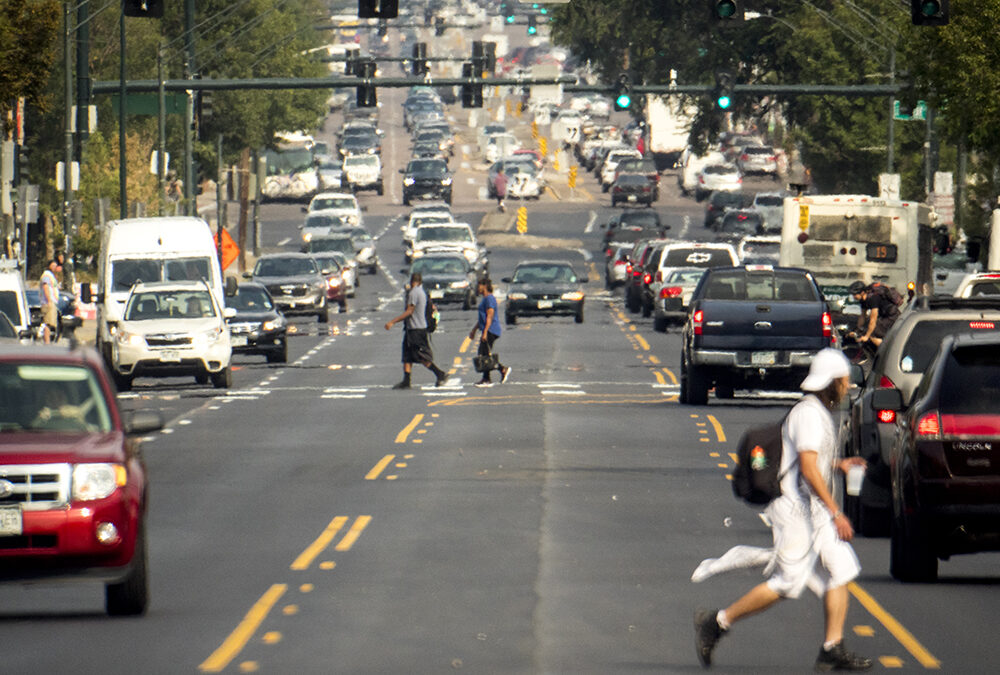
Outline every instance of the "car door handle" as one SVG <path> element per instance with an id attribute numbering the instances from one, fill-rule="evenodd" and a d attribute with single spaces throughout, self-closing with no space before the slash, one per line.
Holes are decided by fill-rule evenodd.
<path id="1" fill-rule="evenodd" d="M 765 321 L 759 321 L 754 324 L 755 330 L 771 330 L 772 326 L 771 322 Z"/>

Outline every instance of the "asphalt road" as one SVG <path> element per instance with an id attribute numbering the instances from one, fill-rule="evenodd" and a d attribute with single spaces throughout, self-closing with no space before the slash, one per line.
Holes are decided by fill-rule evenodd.
<path id="1" fill-rule="evenodd" d="M 545 238 L 546 248 L 526 248 L 513 234 L 491 245 L 491 275 L 502 278 L 523 257 L 564 257 L 590 274 L 585 324 L 566 319 L 528 319 L 506 329 L 496 349 L 514 371 L 508 384 L 476 389 L 467 335 L 476 313 L 448 307 L 433 342 L 437 362 L 451 374 L 447 386 L 434 389 L 432 374 L 416 366 L 413 390 L 398 392 L 400 331 L 382 328 L 403 306 L 398 167 L 406 155 L 405 133 L 396 118 L 401 92 L 383 96 L 382 125 L 387 131 L 386 195 L 363 194 L 367 226 L 378 238 L 380 273 L 365 277 L 347 313 L 331 314 L 329 326 L 295 318 L 288 365 L 268 365 L 262 357 L 237 357 L 232 390 L 220 392 L 178 379 L 139 379 L 123 406 L 161 409 L 169 424 L 143 446 L 151 482 L 149 533 L 152 605 L 145 618 L 110 620 L 105 615 L 99 585 L 5 587 L 0 616 L 5 645 L 0 672 L 161 673 L 212 672 L 327 673 L 629 673 L 698 671 L 692 640 L 692 611 L 726 604 L 761 579 L 758 569 L 735 573 L 697 585 L 689 581 L 696 564 L 737 544 L 769 546 L 770 534 L 756 512 L 735 501 L 726 478 L 741 430 L 782 414 L 793 398 L 747 396 L 686 408 L 678 405 L 679 338 L 676 329 L 661 335 L 604 287 L 599 226 L 613 211 L 590 175 L 572 195 L 554 178 L 554 191 L 529 204 L 529 235 Z M 994 672 L 1000 649 L 992 636 L 1000 590 L 1000 555 L 980 554 L 942 563 L 939 584 L 902 586 L 888 576 L 888 540 L 859 538 L 854 544 L 865 569 L 851 591 L 848 646 L 877 659 L 875 670 Z M 810 595 L 738 625 L 717 649 L 715 671 L 739 673 L 799 673 L 810 669 L 822 636 L 822 606 Z M 470 223 L 501 223 L 481 194 L 485 165 L 472 156 L 468 130 L 453 165 L 457 170 L 454 212 Z M 679 195 L 668 172 L 657 209 L 678 237 L 703 238 L 702 205 Z M 299 205 L 265 205 L 265 249 L 294 250 L 298 244 Z M 469 111 L 451 110 L 460 123 Z"/>

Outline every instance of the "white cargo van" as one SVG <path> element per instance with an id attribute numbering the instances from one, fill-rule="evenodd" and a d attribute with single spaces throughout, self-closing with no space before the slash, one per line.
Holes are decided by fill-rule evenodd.
<path id="1" fill-rule="evenodd" d="M 125 304 L 133 285 L 139 282 L 194 281 L 204 279 L 215 294 L 220 307 L 226 306 L 222 274 L 213 232 L 203 219 L 194 217 L 151 217 L 109 221 L 103 230 L 98 265 L 97 321 L 96 340 L 98 349 L 110 363 L 113 328 L 122 318 Z"/>
<path id="2" fill-rule="evenodd" d="M 4 313 L 23 340 L 31 336 L 31 320 L 29 308 L 26 299 L 25 285 L 21 273 L 14 263 L 3 258 L 0 262 L 0 312 Z"/>

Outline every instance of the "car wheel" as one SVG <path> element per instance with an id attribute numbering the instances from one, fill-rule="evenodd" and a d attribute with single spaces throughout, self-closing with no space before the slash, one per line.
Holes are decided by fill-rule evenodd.
<path id="1" fill-rule="evenodd" d="M 318 311 L 316 316 L 318 323 L 322 324 L 326 324 L 329 320 L 328 313 L 328 309 L 325 305 L 321 310 Z"/>
<path id="2" fill-rule="evenodd" d="M 133 382 L 132 376 L 115 373 L 114 376 L 114 381 L 119 392 L 127 392 L 132 390 Z"/>
<path id="3" fill-rule="evenodd" d="M 287 341 L 283 341 L 279 349 L 266 353 L 266 359 L 268 363 L 287 363 L 288 353 L 288 348 Z"/>
<path id="4" fill-rule="evenodd" d="M 208 383 L 209 377 L 208 373 L 200 373 L 194 376 L 196 384 L 203 385 Z"/>
<path id="5" fill-rule="evenodd" d="M 710 383 L 706 377 L 695 367 L 689 366 L 686 371 L 686 377 L 682 376 L 682 384 L 686 379 L 687 387 L 687 397 L 685 402 L 689 405 L 694 405 L 703 406 L 708 404 L 708 392 Z"/>
<path id="6" fill-rule="evenodd" d="M 516 325 L 517 321 L 517 316 L 508 312 L 505 315 L 505 321 L 507 325 Z"/>
<path id="7" fill-rule="evenodd" d="M 602 183 L 602 192 L 606 193 L 607 192 L 609 191 L 611 185 Z"/>
<path id="8" fill-rule="evenodd" d="M 653 324 L 654 331 L 659 332 L 666 332 L 668 324 L 666 317 L 654 317 Z"/>
<path id="9" fill-rule="evenodd" d="M 641 302 L 642 317 L 649 318 L 652 314 L 652 308 L 651 304 L 645 302 Z"/>
<path id="10" fill-rule="evenodd" d="M 905 582 L 936 582 L 938 570 L 938 560 L 930 548 L 927 533 L 915 516 L 908 517 L 901 514 L 893 516 L 890 549 L 890 572 L 893 578 Z"/>
<path id="11" fill-rule="evenodd" d="M 227 365 L 224 369 L 216 373 L 212 373 L 211 378 L 213 387 L 217 389 L 228 389 L 232 387 L 232 370 L 231 365 Z"/>
<path id="12" fill-rule="evenodd" d="M 341 299 L 339 302 L 339 313 L 346 313 L 347 311 L 347 304 L 346 299 Z"/>
<path id="13" fill-rule="evenodd" d="M 114 616 L 132 616 L 144 614 L 148 606 L 149 598 L 148 583 L 146 538 L 144 525 L 140 525 L 136 534 L 136 538 L 132 561 L 132 566 L 126 577 L 118 583 L 106 584 L 105 589 L 105 603 L 107 614 Z"/>
<path id="14" fill-rule="evenodd" d="M 613 196 L 611 200 L 611 205 L 613 208 L 617 206 L 617 201 Z"/>
<path id="15" fill-rule="evenodd" d="M 379 184 L 376 189 L 377 195 L 379 196 L 383 196 L 384 192 L 383 184 Z"/>
<path id="16" fill-rule="evenodd" d="M 463 310 L 469 310 L 473 308 L 474 302 L 473 298 L 471 294 L 467 294 L 464 299 L 462 306 Z"/>
<path id="17" fill-rule="evenodd" d="M 582 305 L 577 311 L 574 317 L 575 323 L 580 324 L 584 323 L 584 311 Z"/>
<path id="18" fill-rule="evenodd" d="M 407 196 L 404 195 L 403 199 L 402 200 L 402 205 L 406 206 L 410 206 L 410 201 Z"/>

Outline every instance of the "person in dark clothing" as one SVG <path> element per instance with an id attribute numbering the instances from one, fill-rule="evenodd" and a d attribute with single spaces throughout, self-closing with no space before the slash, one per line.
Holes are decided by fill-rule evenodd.
<path id="1" fill-rule="evenodd" d="M 483 277 L 478 282 L 478 294 L 483 296 L 478 308 L 478 319 L 477 323 L 470 332 L 469 339 L 474 340 L 477 332 L 482 331 L 478 349 L 478 356 L 487 356 L 492 353 L 493 345 L 503 332 L 499 321 L 498 304 L 493 294 L 493 288 L 491 280 L 487 277 Z M 491 375 L 492 370 L 488 370 L 482 373 L 482 379 L 475 385 L 485 387 L 492 386 Z M 502 383 L 506 382 L 512 369 L 504 366 L 498 362 L 496 368 L 500 374 Z"/>
<path id="2" fill-rule="evenodd" d="M 849 288 L 849 292 L 860 305 L 862 312 L 858 319 L 857 332 L 852 334 L 859 343 L 869 342 L 876 348 L 881 345 L 883 339 L 900 314 L 899 308 L 890 297 L 886 287 L 882 285 L 866 285 L 860 281 L 855 281 Z"/>
<path id="3" fill-rule="evenodd" d="M 422 277 L 420 273 L 413 273 L 407 294 L 406 309 L 403 313 L 385 324 L 385 329 L 390 330 L 395 323 L 404 322 L 404 333 L 402 357 L 404 375 L 402 381 L 394 385 L 393 389 L 408 389 L 411 385 L 412 363 L 420 363 L 433 372 L 436 377 L 435 386 L 440 387 L 447 381 L 447 374 L 434 364 L 433 355 L 428 336 L 425 314 L 428 298 L 422 286 Z"/>

